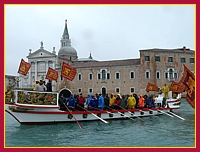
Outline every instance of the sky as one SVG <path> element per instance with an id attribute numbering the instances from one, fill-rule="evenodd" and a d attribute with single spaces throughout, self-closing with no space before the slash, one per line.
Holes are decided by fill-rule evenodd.
<path id="1" fill-rule="evenodd" d="M 64 31 L 65 21 L 67 19 L 69 35 L 73 46 L 76 50 L 79 58 L 87 58 L 91 52 L 93 58 L 100 61 L 111 60 L 118 60 L 125 59 L 140 58 L 139 50 L 156 48 L 165 49 L 172 49 L 185 47 L 190 49 L 195 50 L 195 5 L 166 5 L 161 5 L 5 5 L 5 18 L 4 22 L 5 28 L 5 74 L 10 75 L 19 75 L 17 73 L 21 59 L 28 61 L 27 57 L 31 48 L 33 52 L 39 49 L 42 41 L 45 50 L 52 52 L 54 46 L 56 50 L 57 55 L 61 45 L 60 41 Z"/>

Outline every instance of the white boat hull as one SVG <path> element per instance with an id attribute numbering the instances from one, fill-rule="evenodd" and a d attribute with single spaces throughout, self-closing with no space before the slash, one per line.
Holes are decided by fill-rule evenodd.
<path id="1" fill-rule="evenodd" d="M 62 111 L 56 108 L 51 108 L 45 109 L 45 107 L 42 111 L 42 108 L 30 108 L 30 109 L 18 106 L 19 105 L 13 105 L 7 107 L 6 112 L 8 113 L 12 116 L 21 124 L 27 124 L 48 123 L 69 122 L 84 121 L 90 121 L 99 120 L 99 118 L 101 118 L 105 120 L 118 119 L 127 119 L 141 117 L 157 115 L 159 115 L 169 111 L 173 109 L 170 108 L 157 108 L 147 109 L 147 108 L 140 110 L 142 109 L 128 110 L 111 110 L 91 111 L 75 111 L 71 112 L 67 111 Z M 93 116 L 95 115 L 99 117 L 97 117 Z"/>
<path id="2" fill-rule="evenodd" d="M 138 109 L 130 110 L 122 109 L 124 110 L 104 110 L 88 111 L 86 108 L 85 111 L 65 111 L 59 110 L 58 97 L 59 99 L 59 93 L 54 93 L 40 92 L 20 90 L 16 90 L 15 93 L 16 97 L 13 103 L 5 104 L 5 108 L 6 112 L 12 116 L 21 124 L 26 124 L 47 123 L 70 122 L 85 121 L 89 121 L 100 120 L 106 122 L 103 120 L 120 119 L 131 119 L 141 117 L 157 115 L 164 114 L 168 114 L 165 112 L 170 112 L 171 110 L 180 108 L 180 99 L 168 99 L 165 107 L 149 108 Z M 158 103 L 162 101 L 160 97 L 155 101 Z M 67 91 L 68 93 L 72 93 L 67 89 L 63 89 L 62 91 Z M 38 100 L 43 97 L 42 101 L 35 101 Z M 48 100 L 50 96 L 50 101 Z M 34 100 L 31 99 L 36 99 Z"/>

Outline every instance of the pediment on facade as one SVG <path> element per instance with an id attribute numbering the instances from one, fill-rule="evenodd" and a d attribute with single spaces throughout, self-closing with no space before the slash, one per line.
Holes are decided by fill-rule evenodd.
<path id="1" fill-rule="evenodd" d="M 33 58 L 37 58 L 44 57 L 42 58 L 47 57 L 54 57 L 57 55 L 55 54 L 43 49 L 40 49 L 32 53 L 27 56 L 28 59 Z"/>

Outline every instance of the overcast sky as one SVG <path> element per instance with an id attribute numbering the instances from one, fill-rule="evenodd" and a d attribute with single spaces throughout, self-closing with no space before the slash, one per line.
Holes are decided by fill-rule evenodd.
<path id="1" fill-rule="evenodd" d="M 40 42 L 43 41 L 44 49 L 52 52 L 54 46 L 56 49 L 57 54 L 61 46 L 60 42 L 64 29 L 66 18 L 68 22 L 68 29 L 72 45 L 77 51 L 79 59 L 88 57 L 91 52 L 94 59 L 99 60 L 115 60 L 122 59 L 139 58 L 139 50 L 144 49 L 158 48 L 165 49 L 180 48 L 184 46 L 193 50 L 195 49 L 195 5 L 6 5 L 5 10 L 5 39 L 6 45 L 5 49 L 6 57 L 6 74 L 11 75 L 18 75 L 17 73 L 21 58 L 27 61 L 29 60 L 25 57 L 29 54 L 29 48 L 34 52 L 40 48 Z"/>

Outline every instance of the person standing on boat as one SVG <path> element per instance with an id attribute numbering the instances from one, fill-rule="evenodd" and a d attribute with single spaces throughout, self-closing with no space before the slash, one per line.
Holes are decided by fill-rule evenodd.
<path id="1" fill-rule="evenodd" d="M 104 106 L 105 106 L 104 99 L 102 95 L 103 94 L 99 94 L 98 103 L 98 109 L 103 110 Z"/>
<path id="2" fill-rule="evenodd" d="M 167 84 L 165 83 L 163 87 L 160 89 L 162 90 L 164 94 L 164 98 L 168 98 L 168 96 L 169 88 Z"/>
<path id="3" fill-rule="evenodd" d="M 145 100 L 142 95 L 141 93 L 140 96 L 138 104 L 138 108 L 144 108 L 145 105 L 144 100 Z"/>
<path id="4" fill-rule="evenodd" d="M 46 86 L 47 90 L 47 92 L 52 92 L 52 85 L 51 80 L 49 80 Z"/>
<path id="5" fill-rule="evenodd" d="M 59 109 L 62 110 L 66 110 L 65 104 L 66 106 L 67 102 L 67 101 L 63 94 L 60 95 L 62 96 L 60 96 L 58 101 L 59 105 Z"/>
<path id="6" fill-rule="evenodd" d="M 79 111 L 83 110 L 85 102 L 85 98 L 81 95 L 83 94 L 81 92 L 77 99 L 77 104 L 78 110 L 81 110 Z M 79 106 L 80 106 L 80 107 L 79 108 Z"/>
<path id="7" fill-rule="evenodd" d="M 91 110 L 95 110 L 97 107 L 98 106 L 96 100 L 97 100 L 95 96 L 93 95 L 92 94 L 92 99 L 90 101 L 88 105 L 88 109 Z"/>
<path id="8" fill-rule="evenodd" d="M 133 96 L 133 94 L 130 94 L 129 98 L 128 96 L 128 102 L 127 103 L 128 109 L 134 109 L 136 104 L 136 100 Z"/>
<path id="9" fill-rule="evenodd" d="M 122 109 L 120 107 L 121 99 L 121 95 L 119 94 L 117 94 L 117 96 L 114 102 L 114 109 Z"/>
<path id="10" fill-rule="evenodd" d="M 73 94 L 71 94 L 69 98 L 67 100 L 67 105 L 70 110 L 74 110 L 76 106 L 76 101 L 74 97 L 73 98 Z"/>
<path id="11" fill-rule="evenodd" d="M 92 98 L 93 97 L 89 94 L 88 93 L 88 98 L 86 100 L 85 104 L 85 108 L 88 108 L 88 106 Z"/>
<path id="12" fill-rule="evenodd" d="M 107 93 L 106 96 L 104 98 L 104 102 L 105 106 L 104 109 L 108 109 L 105 107 L 109 107 L 109 97 Z"/>
<path id="13" fill-rule="evenodd" d="M 43 81 L 43 87 L 45 93 L 47 90 L 46 83 L 47 82 Z"/>
<path id="14" fill-rule="evenodd" d="M 155 101 L 153 97 L 153 95 L 150 95 L 148 99 L 148 106 L 146 107 L 151 108 L 155 108 Z"/>
<path id="15" fill-rule="evenodd" d="M 37 84 L 36 89 L 36 91 L 43 92 L 44 92 L 44 85 L 42 80 L 39 80 L 41 81 Z"/>
<path id="16" fill-rule="evenodd" d="M 134 93 L 133 96 L 135 98 L 136 102 L 135 108 L 136 107 L 138 106 L 139 99 L 138 95 Z"/>
<path id="17" fill-rule="evenodd" d="M 128 95 L 122 95 L 122 98 L 120 103 L 120 107 L 124 108 L 125 110 L 127 107 L 127 101 Z"/>
<path id="18" fill-rule="evenodd" d="M 144 102 L 145 108 L 147 108 L 149 103 L 149 99 L 148 95 L 145 94 L 143 97 L 144 98 Z"/>
<path id="19" fill-rule="evenodd" d="M 33 90 L 36 91 L 37 89 L 37 85 L 39 84 L 39 80 L 35 80 L 37 81 L 35 82 Z"/>
<path id="20" fill-rule="evenodd" d="M 113 94 L 111 94 L 109 102 L 109 105 L 112 107 L 114 104 L 116 98 L 115 98 Z"/>

